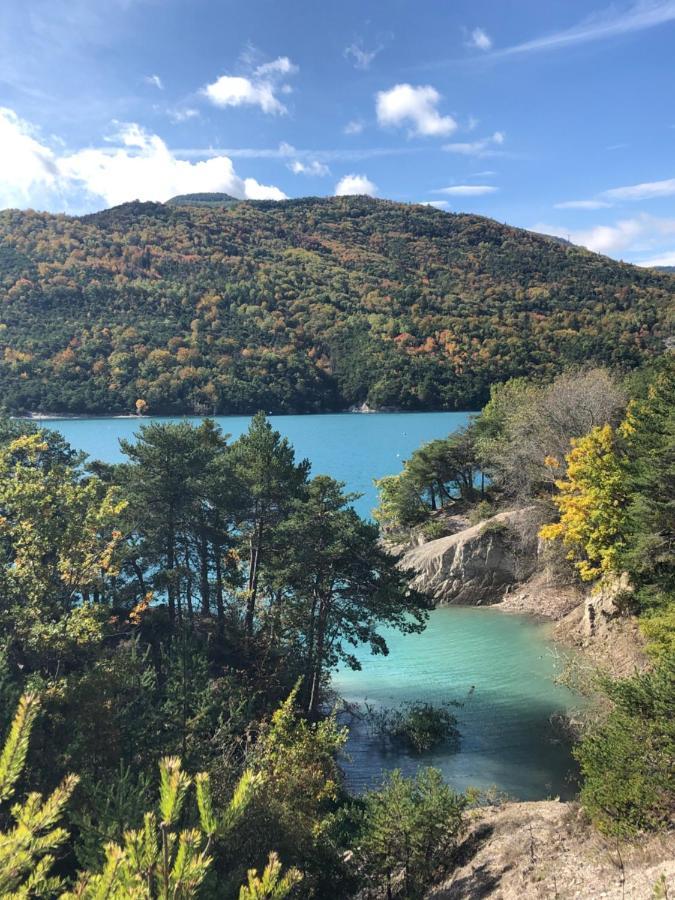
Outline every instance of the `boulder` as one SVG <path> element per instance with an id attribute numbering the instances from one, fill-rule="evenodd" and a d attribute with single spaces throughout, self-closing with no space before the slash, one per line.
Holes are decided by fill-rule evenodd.
<path id="1" fill-rule="evenodd" d="M 537 566 L 537 539 L 533 506 L 500 513 L 476 525 L 453 534 L 409 549 L 401 558 L 400 567 L 412 574 L 411 586 L 430 597 L 439 605 L 476 605 L 497 603 L 511 586 L 529 578 Z"/>

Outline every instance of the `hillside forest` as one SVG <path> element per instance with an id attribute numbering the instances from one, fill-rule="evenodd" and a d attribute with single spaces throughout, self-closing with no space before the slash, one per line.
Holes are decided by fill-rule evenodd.
<path id="1" fill-rule="evenodd" d="M 429 409 L 478 409 L 488 400 L 490 385 L 516 377 L 552 378 L 566 367 L 588 361 L 628 371 L 663 349 L 675 288 L 674 275 L 626 265 L 567 243 L 476 216 L 362 197 L 238 202 L 222 196 L 196 195 L 165 204 L 134 202 L 82 217 L 13 210 L 0 211 L 0 392 L 9 413 L 183 414 L 286 413 L 342 410 L 365 403 L 372 408 Z"/>

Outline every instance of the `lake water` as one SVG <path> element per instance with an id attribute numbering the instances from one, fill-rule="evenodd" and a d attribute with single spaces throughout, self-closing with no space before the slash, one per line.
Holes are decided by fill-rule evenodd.
<path id="1" fill-rule="evenodd" d="M 354 504 L 361 515 L 367 518 L 378 502 L 373 480 L 399 471 L 403 461 L 423 442 L 446 435 L 466 424 L 472 413 L 456 413 L 391 413 L 270 416 L 270 421 L 293 445 L 298 459 L 305 458 L 311 459 L 313 475 L 326 474 L 345 482 L 349 491 L 364 495 Z M 118 443 L 120 438 L 132 438 L 144 420 L 136 418 L 93 418 L 83 419 L 43 420 L 40 424 L 59 431 L 74 447 L 83 450 L 93 458 L 116 463 L 123 459 Z M 248 428 L 250 417 L 233 416 L 214 419 L 226 433 L 236 438 Z M 156 418 L 151 421 L 180 422 L 181 418 Z M 198 423 L 199 418 L 186 419 Z"/>
<path id="2" fill-rule="evenodd" d="M 379 782 L 383 769 L 400 768 L 411 773 L 419 764 L 439 766 L 449 783 L 461 791 L 469 785 L 486 789 L 493 787 L 520 799 L 538 799 L 553 795 L 568 796 L 572 794 L 570 748 L 556 740 L 550 717 L 575 707 L 578 698 L 552 681 L 557 664 L 546 626 L 526 617 L 504 614 L 495 609 L 455 608 L 435 609 L 425 631 L 419 635 L 387 634 L 390 652 L 388 657 L 373 657 L 361 650 L 362 671 L 339 671 L 334 678 L 334 688 L 350 703 L 396 706 L 406 701 L 457 702 L 463 704 L 455 710 L 461 736 L 459 747 L 443 747 L 420 758 L 399 751 L 391 752 L 357 719 L 352 720 L 345 768 L 350 785 L 359 791 Z M 468 422 L 469 413 L 351 414 L 270 417 L 272 422 L 293 444 L 299 457 L 309 457 L 314 474 L 325 473 L 344 481 L 348 489 L 364 495 L 355 503 L 362 516 L 368 516 L 376 504 L 375 478 L 398 472 L 404 459 L 422 442 L 447 435 Z M 48 420 L 44 424 L 61 432 L 73 446 L 109 463 L 122 459 L 117 439 L 132 436 L 139 426 L 139 419 L 108 419 Z M 222 430 L 236 437 L 248 427 L 249 417 L 218 417 Z"/>

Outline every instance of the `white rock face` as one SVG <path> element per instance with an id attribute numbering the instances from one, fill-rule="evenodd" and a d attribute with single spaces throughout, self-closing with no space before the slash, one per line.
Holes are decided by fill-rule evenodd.
<path id="1" fill-rule="evenodd" d="M 536 532 L 526 526 L 531 519 L 532 507 L 503 512 L 479 524 L 449 536 L 433 540 L 409 550 L 401 559 L 400 566 L 412 574 L 411 586 L 430 597 L 440 605 L 478 605 L 498 602 L 509 587 L 528 578 L 535 570 L 537 558 L 537 545 Z"/>

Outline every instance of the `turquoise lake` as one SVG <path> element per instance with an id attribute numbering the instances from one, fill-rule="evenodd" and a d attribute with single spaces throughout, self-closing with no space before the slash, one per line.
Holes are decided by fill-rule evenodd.
<path id="1" fill-rule="evenodd" d="M 390 655 L 373 657 L 363 650 L 357 652 L 363 669 L 336 673 L 332 686 L 348 703 L 396 706 L 407 701 L 454 702 L 462 704 L 454 710 L 461 737 L 458 747 L 443 747 L 422 757 L 387 749 L 358 718 L 350 718 L 351 731 L 344 766 L 349 784 L 359 791 L 378 783 L 383 769 L 400 768 L 410 774 L 419 764 L 438 766 L 449 783 L 459 790 L 472 786 L 487 789 L 494 787 L 514 797 L 528 800 L 554 796 L 568 797 L 574 793 L 573 766 L 568 747 L 556 738 L 551 718 L 575 708 L 579 698 L 553 681 L 557 667 L 556 650 L 549 640 L 547 626 L 527 617 L 505 614 L 496 609 L 452 607 L 432 611 L 427 629 L 419 636 L 387 632 Z M 298 457 L 310 458 L 314 474 L 326 473 L 345 482 L 348 490 L 364 495 L 355 503 L 362 516 L 369 516 L 377 501 L 373 479 L 398 472 L 404 459 L 421 443 L 456 430 L 469 420 L 470 413 L 350 414 L 270 417 L 272 422 L 293 443 Z M 75 447 L 98 459 L 113 462 L 122 459 L 117 439 L 132 436 L 143 420 L 114 418 L 47 420 L 39 423 L 59 431 Z M 249 417 L 218 417 L 222 430 L 236 437 L 248 427 Z"/>

